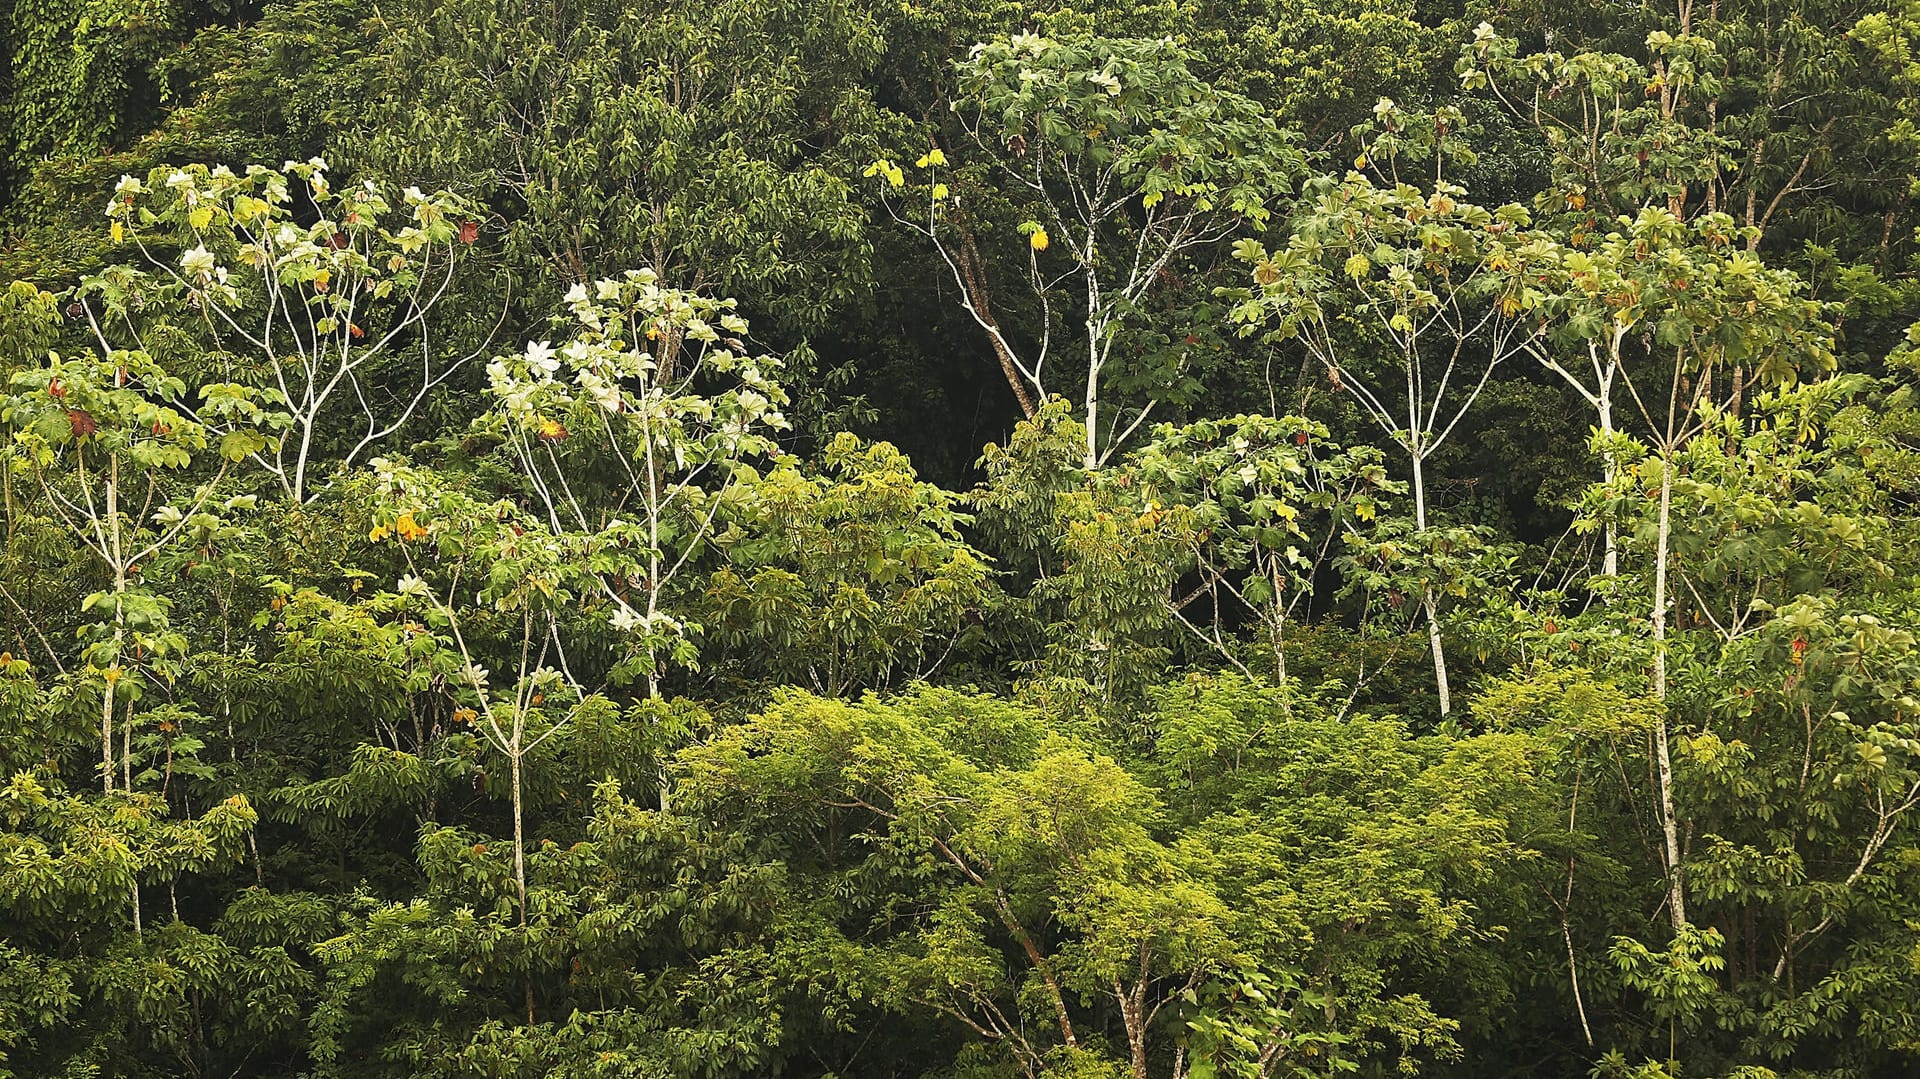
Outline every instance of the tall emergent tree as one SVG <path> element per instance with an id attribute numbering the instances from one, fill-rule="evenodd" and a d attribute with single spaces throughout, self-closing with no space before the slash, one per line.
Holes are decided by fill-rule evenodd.
<path id="1" fill-rule="evenodd" d="M 1100 468 L 1190 374 L 1184 350 L 1148 357 L 1138 338 L 1155 300 L 1194 272 L 1192 261 L 1243 230 L 1263 226 L 1291 195 L 1305 164 L 1295 136 L 1279 127 L 1255 101 L 1216 88 L 1190 70 L 1193 55 L 1170 40 L 1083 38 L 1055 40 L 1026 33 L 980 45 L 961 64 L 953 110 L 965 140 L 953 152 L 964 157 L 949 177 L 946 151 L 933 148 L 915 164 L 928 172 L 923 209 L 892 207 L 895 218 L 927 237 L 957 286 L 962 307 L 989 337 L 1008 383 L 1029 419 L 1040 401 L 1061 388 L 1060 365 L 1082 384 L 1076 392 L 1086 439 L 1084 467 Z M 994 243 L 1008 211 L 1017 219 L 1029 255 L 1021 316 L 998 313 L 981 248 Z M 885 159 L 867 169 L 897 189 L 906 185 L 904 169 Z"/>
<path id="2" fill-rule="evenodd" d="M 1410 469 L 1416 536 L 1429 530 L 1427 462 L 1459 427 L 1499 366 L 1525 349 L 1542 332 L 1534 311 L 1543 297 L 1527 274 L 1556 255 L 1549 241 L 1527 228 L 1532 218 L 1524 208 L 1513 204 L 1491 211 L 1466 202 L 1461 188 L 1438 180 L 1430 194 L 1404 183 L 1384 189 L 1353 171 L 1341 182 L 1328 178 L 1315 182 L 1311 208 L 1302 213 L 1287 248 L 1271 252 L 1257 240 L 1240 240 L 1235 254 L 1253 265 L 1253 285 L 1234 314 L 1249 335 L 1274 322 L 1270 337 L 1298 342 L 1404 456 Z M 1436 580 L 1423 581 L 1421 597 L 1442 715 L 1453 709 L 1436 597 Z"/>
<path id="3" fill-rule="evenodd" d="M 412 186 L 399 193 L 372 179 L 335 191 L 323 159 L 273 169 L 253 165 L 242 176 L 223 166 L 156 169 L 146 180 L 123 176 L 106 208 L 113 240 L 133 245 L 150 270 L 103 273 L 102 310 L 86 312 L 100 349 L 148 347 L 142 331 L 147 309 L 169 308 L 173 326 L 187 330 L 222 377 L 269 390 L 293 419 L 288 435 L 254 454 L 288 497 L 299 503 L 313 496 L 312 472 L 324 458 L 348 469 L 367 451 L 405 426 L 428 397 L 474 356 L 445 356 L 442 324 L 434 315 L 479 229 L 471 204 L 445 190 L 428 196 Z"/>

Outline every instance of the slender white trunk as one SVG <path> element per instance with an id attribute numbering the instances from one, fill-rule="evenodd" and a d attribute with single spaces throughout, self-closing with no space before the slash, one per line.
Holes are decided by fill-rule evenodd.
<path id="1" fill-rule="evenodd" d="M 1661 461 L 1660 495 L 1657 523 L 1657 556 L 1651 617 L 1654 649 L 1652 682 L 1656 705 L 1654 736 L 1664 848 L 1669 885 L 1668 904 L 1671 923 L 1676 932 L 1688 923 L 1669 743 L 1667 697 L 1667 618 L 1668 562 L 1671 527 L 1671 461 L 1664 451 Z"/>
<path id="2" fill-rule="evenodd" d="M 1087 323 L 1089 347 L 1089 370 L 1085 384 L 1084 401 L 1086 447 L 1084 465 L 1088 471 L 1095 470 L 1099 465 L 1097 428 L 1099 404 L 1100 354 L 1100 333 L 1091 315 Z"/>
<path id="3" fill-rule="evenodd" d="M 313 432 L 313 424 L 310 419 L 304 426 L 298 455 L 296 460 L 292 491 L 293 500 L 296 505 L 304 505 L 304 480 Z"/>
<path id="4" fill-rule="evenodd" d="M 514 750 L 510 756 L 515 882 L 519 924 L 524 941 L 528 926 L 528 893 L 526 880 L 522 767 L 524 755 L 524 719 L 522 715 L 515 715 Z M 530 969 L 524 984 L 524 1003 L 528 1026 L 533 1026 L 536 1021 L 532 974 Z"/>
<path id="5" fill-rule="evenodd" d="M 108 524 L 111 529 L 115 576 L 114 615 L 115 623 L 114 635 L 115 647 L 104 694 L 102 723 L 104 763 L 104 787 L 111 794 L 113 767 L 113 714 L 118 673 L 120 668 L 120 654 L 125 638 L 123 599 L 127 586 L 126 564 L 121 547 L 121 532 L 117 500 L 117 481 L 118 461 L 110 469 L 106 500 Z M 136 937 L 143 932 L 140 892 L 137 873 L 130 887 L 130 900 L 132 927 Z M 130 744 L 126 748 L 126 791 L 131 793 Z M 130 743 L 131 719 L 129 714 L 127 735 Z"/>
<path id="6" fill-rule="evenodd" d="M 132 774 L 131 770 L 133 713 L 134 706 L 132 700 L 127 703 L 127 712 L 122 728 L 122 750 L 121 755 L 122 777 L 122 789 L 131 793 L 132 787 Z"/>
<path id="7" fill-rule="evenodd" d="M 1090 372 L 1086 386 L 1084 405 L 1086 420 L 1086 448 L 1084 462 L 1084 466 L 1089 472 L 1097 469 L 1099 462 L 1097 448 L 1097 438 L 1096 429 L 1098 406 L 1097 383 L 1097 374 Z"/>
<path id="8" fill-rule="evenodd" d="M 1095 268 L 1096 241 L 1093 230 L 1089 229 L 1081 262 L 1086 271 L 1087 297 L 1086 327 L 1089 350 L 1089 364 L 1084 393 L 1086 440 L 1085 468 L 1090 472 L 1099 467 L 1098 440 L 1097 430 L 1103 339 L 1106 325 L 1099 315 L 1101 302 L 1100 285 Z"/>
<path id="9" fill-rule="evenodd" d="M 1450 686 L 1433 588 L 1429 582 L 1423 589 L 1421 599 L 1426 621 L 1435 674 L 1440 713 L 1444 717 L 1451 712 Z M 1416 532 L 1424 536 L 1427 531 L 1426 504 L 1424 482 L 1423 455 L 1417 451 L 1412 456 L 1412 467 Z"/>
<path id="10" fill-rule="evenodd" d="M 1614 428 L 1610 396 L 1611 376 L 1611 371 L 1601 383 L 1597 406 L 1599 428 L 1608 447 L 1603 454 L 1603 480 L 1609 488 L 1618 477 L 1614 454 L 1611 445 Z M 1604 543 L 1603 574 L 1608 577 L 1618 576 L 1618 549 L 1616 524 L 1609 514 L 1604 526 Z"/>
<path id="11" fill-rule="evenodd" d="M 104 793 L 111 794 L 113 790 L 114 768 L 113 723 L 115 684 L 110 679 L 104 688 L 101 712 L 102 763 L 102 784 Z M 123 631 L 116 625 L 115 635 L 116 651 Z"/>
<path id="12" fill-rule="evenodd" d="M 663 487 L 658 463 L 656 459 L 652 431 L 645 431 L 646 445 L 647 488 L 645 495 L 648 517 L 649 552 L 648 559 L 646 645 L 650 652 L 647 679 L 647 695 L 650 702 L 660 699 L 660 651 L 651 639 L 655 629 L 661 590 L 662 556 L 660 546 L 661 491 Z M 670 810 L 669 776 L 664 763 L 664 746 L 655 761 L 660 813 L 665 814 Z"/>
<path id="13" fill-rule="evenodd" d="M 1448 716 L 1451 710 L 1450 687 L 1443 649 L 1443 645 L 1432 587 L 1425 588 L 1423 601 L 1428 629 L 1428 635 L 1434 663 L 1439 709 L 1442 716 Z"/>
<path id="14" fill-rule="evenodd" d="M 1282 590 L 1282 585 L 1286 578 L 1281 574 L 1277 560 L 1269 568 L 1269 583 L 1273 590 L 1273 597 L 1269 604 L 1272 610 L 1271 627 L 1271 641 L 1274 654 L 1276 685 L 1284 685 L 1287 677 L 1286 663 L 1283 649 L 1284 639 L 1284 626 L 1286 613 L 1285 594 Z"/>

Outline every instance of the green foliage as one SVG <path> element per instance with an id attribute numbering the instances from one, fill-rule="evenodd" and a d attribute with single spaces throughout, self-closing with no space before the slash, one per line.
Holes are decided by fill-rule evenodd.
<path id="1" fill-rule="evenodd" d="M 890 125 L 863 79 L 877 61 L 881 44 L 870 11 L 852 4 L 682 3 L 639 10 L 578 1 L 466 0 L 457 4 L 410 2 L 385 15 L 371 51 L 376 90 L 368 115 L 356 118 L 344 151 L 358 167 L 470 186 L 494 209 L 508 254 L 541 300 L 551 296 L 554 283 L 583 283 L 637 266 L 694 289 L 738 296 L 806 331 L 823 329 L 824 298 L 846 300 L 862 280 L 864 221 L 850 201 L 850 167 Z"/>
<path id="2" fill-rule="evenodd" d="M 1068 369 L 1084 378 L 1079 404 L 1088 470 L 1104 464 L 1162 398 L 1190 396 L 1189 349 L 1156 350 L 1150 357 L 1135 334 L 1159 299 L 1159 285 L 1242 228 L 1261 228 L 1288 199 L 1305 162 L 1294 135 L 1278 126 L 1254 101 L 1213 87 L 1190 70 L 1191 55 L 1169 39 L 1049 38 L 1023 34 L 977 45 L 959 66 L 953 113 L 978 162 L 964 162 L 949 183 L 947 154 L 936 146 L 914 164 L 926 175 L 925 212 L 891 210 L 896 220 L 929 238 L 961 291 L 960 304 L 992 341 L 1003 372 L 1028 418 L 1061 382 L 1046 370 L 1056 328 L 1064 340 L 1076 311 L 1084 327 L 1084 348 Z M 1039 310 L 1038 342 L 1016 342 L 996 320 L 980 254 L 989 224 L 972 209 L 987 184 L 1002 187 L 1024 221 L 1016 229 L 1027 249 L 1026 283 Z M 894 190 L 906 184 L 903 168 L 883 157 L 865 170 Z M 1141 399 L 1116 408 L 1103 431 L 1101 406 L 1119 390 Z"/>
<path id="3" fill-rule="evenodd" d="M 1404 489 L 1388 477 L 1380 455 L 1369 447 L 1350 450 L 1327 444 L 1327 428 L 1300 417 L 1237 416 L 1223 421 L 1204 421 L 1182 428 L 1156 427 L 1153 441 L 1129 459 L 1129 474 L 1150 497 L 1145 516 L 1161 516 L 1160 499 L 1191 511 L 1185 525 L 1194 571 L 1201 575 L 1202 587 L 1182 598 L 1173 616 L 1248 673 L 1227 647 L 1223 621 L 1239 606 L 1255 612 L 1265 629 L 1276 684 L 1286 679 L 1284 634 L 1287 623 L 1309 612 L 1317 576 L 1332 563 L 1345 543 L 1353 544 L 1378 517 L 1385 496 Z M 1211 603 L 1211 627 L 1204 630 L 1182 611 L 1204 597 Z"/>
<path id="4" fill-rule="evenodd" d="M 148 347 L 133 312 L 170 309 L 181 330 L 192 334 L 208 365 L 261 390 L 288 410 L 290 432 L 273 443 L 222 448 L 255 457 L 296 502 L 309 498 L 309 467 L 320 440 L 338 442 L 343 467 L 404 425 L 424 398 L 464 361 L 435 356 L 427 319 L 450 285 L 462 252 L 478 236 L 469 203 L 445 191 L 428 196 L 414 186 L 397 193 L 372 180 L 335 192 L 321 158 L 277 171 L 254 165 L 241 177 L 225 166 L 156 169 L 145 181 L 123 175 L 106 207 L 112 241 L 132 244 L 151 271 L 114 266 L 83 285 L 102 309 L 88 321 L 103 350 L 130 328 L 135 348 Z M 384 371 L 402 347 L 424 352 L 419 376 L 385 375 L 398 399 L 390 408 L 372 404 L 362 381 Z M 319 220 L 305 225 L 310 208 Z"/>
<path id="5" fill-rule="evenodd" d="M 541 549 L 519 525 L 493 549 L 512 560 L 538 549 L 543 574 L 583 576 L 581 589 L 610 604 L 613 629 L 632 638 L 629 655 L 616 667 L 617 676 L 657 683 L 669 662 L 697 667 L 692 641 L 700 628 L 674 612 L 675 587 L 693 560 L 713 546 L 718 517 L 731 492 L 755 479 L 754 463 L 778 455 L 777 433 L 787 427 L 776 358 L 748 356 L 742 339 L 748 327 L 727 302 L 660 287 L 652 271 L 640 270 L 569 290 L 563 324 L 573 336 L 556 350 L 546 341 L 530 342 L 523 354 L 499 357 L 487 366 L 495 410 L 482 429 L 505 442 L 512 465 L 541 509 L 534 517 L 552 539 Z M 494 581 L 514 588 L 525 576 L 523 569 L 506 560 L 492 569 Z M 551 600 L 557 586 L 533 582 Z"/>
<path id="6" fill-rule="evenodd" d="M 584 1076 L 1259 1079 L 1402 1075 L 1850 1079 L 1912 1073 L 1920 1040 L 1920 423 L 1915 263 L 1915 12 L 1848 1 L 1502 8 L 1365 0 L 848 5 L 336 0 L 0 0 L 0 262 L 22 280 L 0 293 L 0 1076 Z"/>
<path id="7" fill-rule="evenodd" d="M 728 561 L 708 581 L 705 602 L 712 606 L 708 635 L 741 660 L 755 677 L 811 685 L 821 693 L 846 693 L 865 687 L 883 688 L 896 678 L 927 679 L 958 651 L 963 657 L 981 645 L 982 611 L 995 598 L 987 561 L 961 538 L 960 528 L 970 519 L 956 510 L 957 497 L 918 480 L 906 458 L 886 443 L 867 445 L 844 433 L 826 449 L 820 477 L 808 476 L 792 465 L 779 467 L 737 495 L 737 505 L 724 508 L 726 527 L 713 539 Z"/>

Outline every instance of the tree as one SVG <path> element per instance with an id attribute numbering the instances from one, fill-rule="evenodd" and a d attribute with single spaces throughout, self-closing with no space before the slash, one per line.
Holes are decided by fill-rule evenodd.
<path id="1" fill-rule="evenodd" d="M 734 312 L 735 303 L 662 287 L 648 269 L 570 289 L 563 324 L 572 334 L 557 350 L 546 341 L 530 342 L 523 353 L 498 357 L 487 367 L 495 408 L 488 429 L 503 442 L 537 512 L 555 537 L 574 537 L 594 555 L 585 562 L 599 597 L 610 605 L 612 626 L 631 638 L 630 650 L 614 675 L 643 679 L 654 697 L 669 663 L 695 665 L 697 628 L 674 610 L 681 582 L 695 578 L 696 558 L 710 549 L 728 493 L 753 478 L 753 464 L 778 457 L 777 434 L 787 427 L 777 358 L 746 352 L 747 323 Z"/>
<path id="2" fill-rule="evenodd" d="M 1512 114 L 1537 130 L 1552 154 L 1554 190 L 1543 193 L 1543 203 L 1578 216 L 1588 198 L 1605 217 L 1631 213 L 1643 205 L 1660 205 L 1682 221 L 1703 213 L 1725 212 L 1744 229 L 1754 250 L 1777 228 L 1804 237 L 1802 221 L 1817 222 L 1829 245 L 1836 229 L 1854 233 L 1844 244 L 1847 259 L 1884 255 L 1899 209 L 1872 194 L 1870 177 L 1893 178 L 1878 147 L 1899 106 L 1846 35 L 1869 9 L 1849 3 L 1797 4 L 1785 9 L 1743 4 L 1697 5 L 1686 3 L 1646 8 L 1619 23 L 1564 27 L 1566 46 L 1531 53 L 1486 22 L 1477 27 L 1458 64 L 1465 89 L 1488 89 Z M 1847 204 L 1871 206 L 1861 231 L 1836 219 Z"/>
<path id="3" fill-rule="evenodd" d="M 1668 698 L 1668 631 L 1672 601 L 1670 576 L 1676 458 L 1682 447 L 1702 430 L 1714 370 L 1748 364 L 1758 373 L 1789 380 L 1796 369 L 1821 370 L 1833 364 L 1832 341 L 1818 305 L 1799 296 L 1799 281 L 1791 274 L 1769 270 L 1749 251 L 1728 251 L 1738 234 L 1725 214 L 1707 215 L 1691 227 L 1701 245 L 1680 251 L 1681 265 L 1675 266 L 1671 249 L 1664 258 L 1653 241 L 1683 235 L 1677 222 L 1660 209 L 1643 211 L 1645 234 L 1628 249 L 1631 280 L 1625 286 L 1638 302 L 1615 315 L 1616 324 L 1647 322 L 1642 346 L 1662 359 L 1650 367 L 1668 383 L 1665 401 L 1627 377 L 1626 384 L 1652 440 L 1651 456 L 1623 435 L 1599 450 L 1614 459 L 1615 488 L 1647 482 L 1646 496 L 1657 503 L 1650 523 L 1653 560 L 1649 620 L 1652 645 L 1651 693 L 1664 706 Z M 1669 914 L 1677 931 L 1686 921 L 1680 830 L 1674 799 L 1667 716 L 1663 711 L 1654 727 L 1660 794 L 1660 818 L 1670 881 Z M 1646 458 L 1631 478 L 1617 473 L 1622 457 Z"/>
<path id="4" fill-rule="evenodd" d="M 636 267 L 698 293 L 734 296 L 785 325 L 818 332 L 837 303 L 858 295 L 864 278 L 864 216 L 851 201 L 847 173 L 891 124 L 863 77 L 879 59 L 881 43 L 871 14 L 859 5 L 747 2 L 677 3 L 640 9 L 580 0 L 462 0 L 455 4 L 410 0 L 385 12 L 370 43 L 377 90 L 370 114 L 342 140 L 341 154 L 358 169 L 423 177 L 474 192 L 497 214 L 505 254 L 536 299 Z"/>
<path id="5" fill-rule="evenodd" d="M 1158 506 L 1124 469 L 1105 469 L 1091 473 L 1082 468 L 1085 435 L 1066 401 L 1054 397 L 1040 408 L 1033 420 L 1018 424 L 1006 446 L 986 446 L 981 462 L 987 479 L 970 497 L 1003 563 L 1018 566 L 1029 586 L 1013 600 L 1002 634 L 1018 634 L 1033 658 L 1027 665 L 1070 711 L 1090 701 L 1105 709 L 1129 708 L 1168 665 L 1175 618 L 1170 600 L 1192 532 L 1190 511 L 1179 505 Z"/>
<path id="6" fill-rule="evenodd" d="M 1253 612 L 1272 654 L 1272 683 L 1281 686 L 1287 681 L 1284 638 L 1288 621 L 1304 618 L 1318 578 L 1345 548 L 1346 534 L 1377 518 L 1384 498 L 1400 488 L 1387 478 L 1382 456 L 1369 448 L 1346 449 L 1329 443 L 1326 427 L 1302 417 L 1241 416 L 1154 429 L 1153 440 L 1129 459 L 1129 471 L 1150 498 L 1148 513 L 1159 513 L 1159 503 L 1191 509 L 1188 545 L 1201 585 L 1171 603 L 1174 617 L 1202 640 L 1214 645 L 1240 673 L 1252 676 L 1223 636 L 1223 623 L 1241 607 Z M 1204 630 L 1183 612 L 1203 596 L 1211 597 L 1211 626 Z"/>
<path id="7" fill-rule="evenodd" d="M 141 570 L 193 529 L 211 526 L 221 513 L 251 508 L 253 496 L 220 497 L 225 470 L 270 447 L 287 417 L 263 408 L 249 388 L 232 383 L 201 385 L 191 402 L 187 385 L 141 352 L 116 351 L 67 359 L 51 353 L 45 365 L 15 373 L 10 396 L 0 400 L 0 420 L 14 433 L 6 463 L 11 473 L 30 477 L 42 493 L 47 511 L 96 559 L 108 585 L 81 602 L 82 610 L 97 611 L 103 622 L 83 654 L 89 674 L 100 678 L 101 781 L 104 792 L 133 788 L 133 702 L 139 698 L 144 675 L 170 681 L 173 673 L 160 666 L 176 659 L 185 644 L 167 625 L 167 602 L 141 581 Z M 207 450 L 217 467 L 202 482 L 190 485 L 171 479 L 208 460 Z M 116 759 L 116 723 L 122 744 Z M 123 723 L 116 705 L 127 704 Z"/>
<path id="8" fill-rule="evenodd" d="M 1248 335 L 1266 330 L 1274 339 L 1296 341 L 1401 452 L 1409 463 L 1416 535 L 1429 530 L 1426 463 L 1460 425 L 1500 364 L 1528 347 L 1541 331 L 1534 313 L 1543 295 L 1525 282 L 1528 270 L 1550 260 L 1554 251 L 1538 234 L 1527 231 L 1531 215 L 1515 204 L 1490 211 L 1463 201 L 1465 191 L 1440 179 L 1429 195 L 1406 183 L 1382 189 L 1355 171 L 1341 181 L 1325 178 L 1311 186 L 1313 197 L 1286 248 L 1273 251 L 1251 239 L 1236 244 L 1236 255 L 1253 266 L 1253 289 L 1241 289 L 1234 316 Z M 1420 590 L 1442 716 L 1453 708 L 1433 580 Z M 1391 118 L 1391 102 L 1378 111 Z"/>
<path id="9" fill-rule="evenodd" d="M 708 578 L 704 600 L 706 635 L 759 678 L 774 676 L 833 696 L 931 678 L 947 663 L 977 650 L 984 625 L 983 610 L 997 597 L 988 560 L 963 539 L 960 530 L 971 518 L 958 511 L 959 497 L 919 480 L 903 454 L 886 443 L 867 444 L 844 432 L 824 452 L 817 473 L 786 463 L 733 493 L 713 542 L 727 561 Z"/>
<path id="10" fill-rule="evenodd" d="M 1893 84 L 1905 92 L 1897 96 L 1898 114 L 1884 135 L 1891 146 L 1913 152 L 1920 144 L 1920 115 L 1916 115 L 1914 89 L 1920 86 L 1920 66 L 1915 66 L 1914 41 L 1920 34 L 1920 9 L 1909 2 L 1886 11 L 1864 14 L 1853 28 L 1852 35 L 1888 73 Z M 1908 174 L 1909 187 L 1920 183 L 1920 168 L 1910 167 Z"/>
<path id="11" fill-rule="evenodd" d="M 1749 387 L 1773 387 L 1792 380 L 1803 362 L 1817 371 L 1826 361 L 1819 349 L 1810 358 L 1763 343 L 1741 342 L 1733 328 L 1722 325 L 1739 307 L 1700 307 L 1725 302 L 1711 295 L 1723 280 L 1755 280 L 1755 295 L 1741 294 L 1733 303 L 1753 301 L 1743 314 L 1805 320 L 1812 310 L 1789 299 L 1802 288 L 1792 276 L 1767 267 L 1736 248 L 1742 235 L 1724 215 L 1709 215 L 1687 224 L 1658 207 L 1648 207 L 1631 216 L 1622 215 L 1604 236 L 1590 230 L 1576 233 L 1554 260 L 1537 267 L 1532 287 L 1553 329 L 1529 341 L 1527 350 L 1595 410 L 1597 444 L 1602 447 L 1603 482 L 1612 482 L 1615 472 L 1611 447 L 1621 429 L 1613 410 L 1624 389 L 1641 407 L 1640 420 L 1657 429 L 1660 417 L 1641 400 L 1632 380 L 1637 373 L 1643 383 L 1665 369 L 1664 348 L 1679 343 L 1688 319 L 1697 319 L 1730 348 L 1733 385 L 1725 391 L 1734 409 Z M 1606 524 L 1603 571 L 1609 577 L 1619 572 L 1613 525 Z M 1711 400 L 1713 369 L 1703 367 L 1695 376 L 1700 401 Z M 1586 365 L 1562 358 L 1568 352 L 1585 353 Z M 1683 415 L 1696 406 L 1683 402 L 1677 405 Z"/>
<path id="12" fill-rule="evenodd" d="M 1304 159 L 1293 139 L 1248 99 L 1213 88 L 1190 71 L 1192 55 L 1169 40 L 1078 38 L 1057 41 L 1025 34 L 979 45 L 959 67 L 959 92 L 953 110 L 977 163 L 945 181 L 946 152 L 935 147 L 916 163 L 928 173 L 925 216 L 893 210 L 895 219 L 927 237 L 960 290 L 960 304 L 991 340 L 1005 376 L 1028 419 L 1058 383 L 1047 374 L 1057 328 L 1064 340 L 1074 319 L 1083 322 L 1084 383 L 1077 393 L 1086 441 L 1083 467 L 1097 470 L 1145 421 L 1162 396 L 1184 376 L 1179 353 L 1160 370 L 1137 370 L 1127 352 L 1157 290 L 1189 270 L 1186 262 L 1247 227 L 1264 225 L 1304 168 Z M 975 209 L 996 182 L 1029 219 L 1018 227 L 1026 242 L 1037 341 L 1018 342 L 996 314 L 980 251 L 990 222 Z M 1102 429 L 1103 391 L 1134 383 L 1144 390 L 1144 401 L 1114 408 L 1114 418 Z M 904 170 L 885 158 L 866 170 L 897 189 L 905 185 Z"/>
<path id="13" fill-rule="evenodd" d="M 938 1014 L 977 1043 L 960 1058 L 1033 1076 L 1065 1069 L 1136 1076 L 1277 1075 L 1288 1069 L 1349 1068 L 1359 1053 L 1444 1047 L 1449 1024 L 1414 1001 L 1381 999 L 1358 968 L 1340 960 L 1339 921 L 1355 927 L 1354 944 L 1386 934 L 1399 945 L 1452 934 L 1465 912 L 1441 899 L 1413 906 L 1435 916 L 1425 927 L 1399 923 L 1390 903 L 1362 885 L 1365 837 L 1423 830 L 1413 805 L 1368 809 L 1365 794 L 1320 796 L 1309 765 L 1281 766 L 1274 810 L 1296 794 L 1304 811 L 1273 820 L 1221 804 L 1165 819 L 1161 794 L 1128 767 L 1045 725 L 1032 709 L 955 692 L 923 689 L 900 697 L 840 703 L 791 692 L 752 719 L 680 754 L 682 805 L 788 852 L 789 882 L 806 904 L 830 903 L 842 913 L 807 926 L 809 952 L 829 957 L 849 992 L 903 1014 Z M 1288 718 L 1275 695 L 1243 682 L 1197 682 L 1165 689 L 1156 719 L 1168 734 L 1163 767 L 1183 788 L 1164 791 L 1179 809 L 1187 808 L 1185 781 L 1231 768 L 1238 749 L 1249 768 L 1264 767 L 1268 746 L 1320 744 L 1286 739 L 1320 725 Z M 1467 812 L 1424 834 L 1435 869 L 1491 856 L 1486 821 Z M 1422 770 L 1415 753 L 1390 751 L 1396 731 L 1368 725 L 1348 728 L 1354 741 L 1379 747 L 1372 774 L 1407 781 Z M 875 903 L 848 888 L 886 878 L 911 880 L 910 904 Z M 1299 844 L 1334 844 L 1341 853 L 1294 877 L 1284 852 Z M 1195 742 L 1231 730 L 1251 737 L 1215 756 Z"/>
<path id="14" fill-rule="evenodd" d="M 442 356 L 430 317 L 455 278 L 459 262 L 479 234 L 470 204 L 446 191 L 428 196 L 413 187 L 397 195 L 373 180 L 335 192 L 322 159 L 277 171 L 253 165 L 243 177 L 222 166 L 156 169 L 145 181 L 123 176 L 106 208 L 114 241 L 132 243 L 152 274 L 117 267 L 96 277 L 98 311 L 82 302 L 100 350 L 110 352 L 128 342 L 146 350 L 151 309 L 171 310 L 173 325 L 198 338 L 212 368 L 237 381 L 266 388 L 291 416 L 291 431 L 255 457 L 296 503 L 313 497 L 309 472 L 326 448 L 346 470 L 366 451 L 404 427 L 428 397 L 472 358 Z"/>
<path id="15" fill-rule="evenodd" d="M 236 0 L 212 0 L 207 4 L 152 9 L 103 7 L 78 0 L 12 0 L 0 8 L 0 42 L 6 46 L 6 60 L 0 78 L 6 96 L 0 99 L 0 204 L 10 203 L 30 173 L 49 158 L 66 167 L 93 154 L 122 147 L 146 132 L 162 110 L 165 81 L 161 76 L 166 55 L 204 26 L 237 15 L 244 5 Z"/>

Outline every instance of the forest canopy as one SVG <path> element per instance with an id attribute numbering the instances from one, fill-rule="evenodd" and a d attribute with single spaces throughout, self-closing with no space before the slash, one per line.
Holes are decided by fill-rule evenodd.
<path id="1" fill-rule="evenodd" d="M 1436 4 L 1396 0 L 990 3 L 752 0 L 0 0 L 0 741 L 0 1077 L 633 1077 L 1272 1079 L 1339 1076 L 1890 1079 L 1920 1068 L 1920 2 Z"/>

